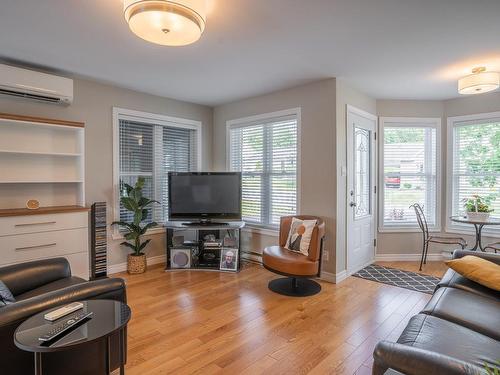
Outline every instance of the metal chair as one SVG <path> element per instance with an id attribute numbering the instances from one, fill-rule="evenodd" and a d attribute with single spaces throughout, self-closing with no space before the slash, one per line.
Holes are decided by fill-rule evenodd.
<path id="1" fill-rule="evenodd" d="M 462 251 L 468 245 L 464 238 L 458 237 L 432 236 L 429 235 L 429 231 L 427 221 L 425 217 L 424 212 L 421 206 L 417 202 L 409 207 L 415 210 L 417 221 L 421 230 L 423 234 L 423 241 L 422 256 L 419 269 L 421 272 L 422 268 L 422 265 L 427 263 L 426 262 L 428 251 L 429 243 L 450 244 L 455 244 L 461 246 Z"/>
<path id="2" fill-rule="evenodd" d="M 496 242 L 494 243 L 488 244 L 483 250 L 485 251 L 489 249 L 494 250 L 495 253 L 497 253 L 497 251 L 500 251 L 500 242 Z"/>

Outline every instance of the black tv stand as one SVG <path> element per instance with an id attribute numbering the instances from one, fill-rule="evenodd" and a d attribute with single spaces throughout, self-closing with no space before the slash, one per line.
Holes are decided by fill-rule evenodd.
<path id="1" fill-rule="evenodd" d="M 184 222 L 180 225 L 187 226 L 203 226 L 210 227 L 227 226 L 230 224 L 226 222 L 220 222 L 204 221 L 200 221 L 198 222 Z"/>

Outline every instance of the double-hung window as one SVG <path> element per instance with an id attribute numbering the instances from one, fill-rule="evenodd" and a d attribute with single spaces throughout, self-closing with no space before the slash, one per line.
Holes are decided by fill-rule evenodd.
<path id="1" fill-rule="evenodd" d="M 448 215 L 461 215 L 465 213 L 463 201 L 477 194 L 488 201 L 492 209 L 491 216 L 500 218 L 500 112 L 492 113 L 454 117 L 448 117 Z M 461 224 L 456 224 L 449 221 L 448 226 L 458 228 Z M 492 226 L 486 230 L 499 233 L 500 231 Z"/>
<path id="2" fill-rule="evenodd" d="M 186 172 L 198 170 L 199 164 L 201 123 L 196 121 L 140 112 L 114 108 L 115 184 L 116 188 L 115 217 L 123 221 L 132 221 L 134 216 L 119 204 L 119 198 L 127 193 L 124 184 L 134 185 L 139 177 L 143 177 L 145 181 L 143 195 L 155 200 L 161 204 L 152 204 L 147 221 L 164 222 L 168 217 L 168 171 Z"/>
<path id="3" fill-rule="evenodd" d="M 232 171 L 242 171 L 242 216 L 247 223 L 265 227 L 278 227 L 281 216 L 297 214 L 298 176 L 298 132 L 300 117 L 300 109 L 295 109 L 249 118 L 229 121 L 227 125 L 228 157 L 228 168 Z"/>
<path id="4" fill-rule="evenodd" d="M 381 127 L 381 156 L 380 160 L 381 180 L 379 225 L 381 231 L 406 231 L 410 229 L 419 229 L 414 211 L 410 206 L 417 202 L 422 206 L 430 229 L 439 229 L 440 206 L 439 191 L 439 158 L 440 130 L 441 122 L 440 118 L 397 118 L 385 117 L 380 119 Z"/>

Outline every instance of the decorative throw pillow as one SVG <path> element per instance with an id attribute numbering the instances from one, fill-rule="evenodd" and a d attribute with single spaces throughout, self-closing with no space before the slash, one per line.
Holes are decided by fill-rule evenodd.
<path id="1" fill-rule="evenodd" d="M 466 278 L 496 291 L 500 291 L 500 266 L 494 263 L 476 256 L 468 255 L 462 258 L 450 260 L 445 262 L 448 266 Z"/>
<path id="2" fill-rule="evenodd" d="M 299 252 L 307 256 L 309 251 L 309 247 L 312 235 L 313 230 L 316 224 L 316 220 L 301 220 L 294 217 L 292 220 L 287 240 L 285 246 L 288 250 Z"/>
<path id="3" fill-rule="evenodd" d="M 0 283 L 0 307 L 2 307 L 12 303 L 17 302 L 16 301 L 10 290 L 8 288 L 1 280 Z"/>

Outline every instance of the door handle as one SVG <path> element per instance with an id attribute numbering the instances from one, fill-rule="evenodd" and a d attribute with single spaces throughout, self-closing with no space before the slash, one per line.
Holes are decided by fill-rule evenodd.
<path id="1" fill-rule="evenodd" d="M 350 204 L 350 207 L 356 207 L 357 205 L 358 204 L 354 202 L 350 202 L 349 206 Z"/>

